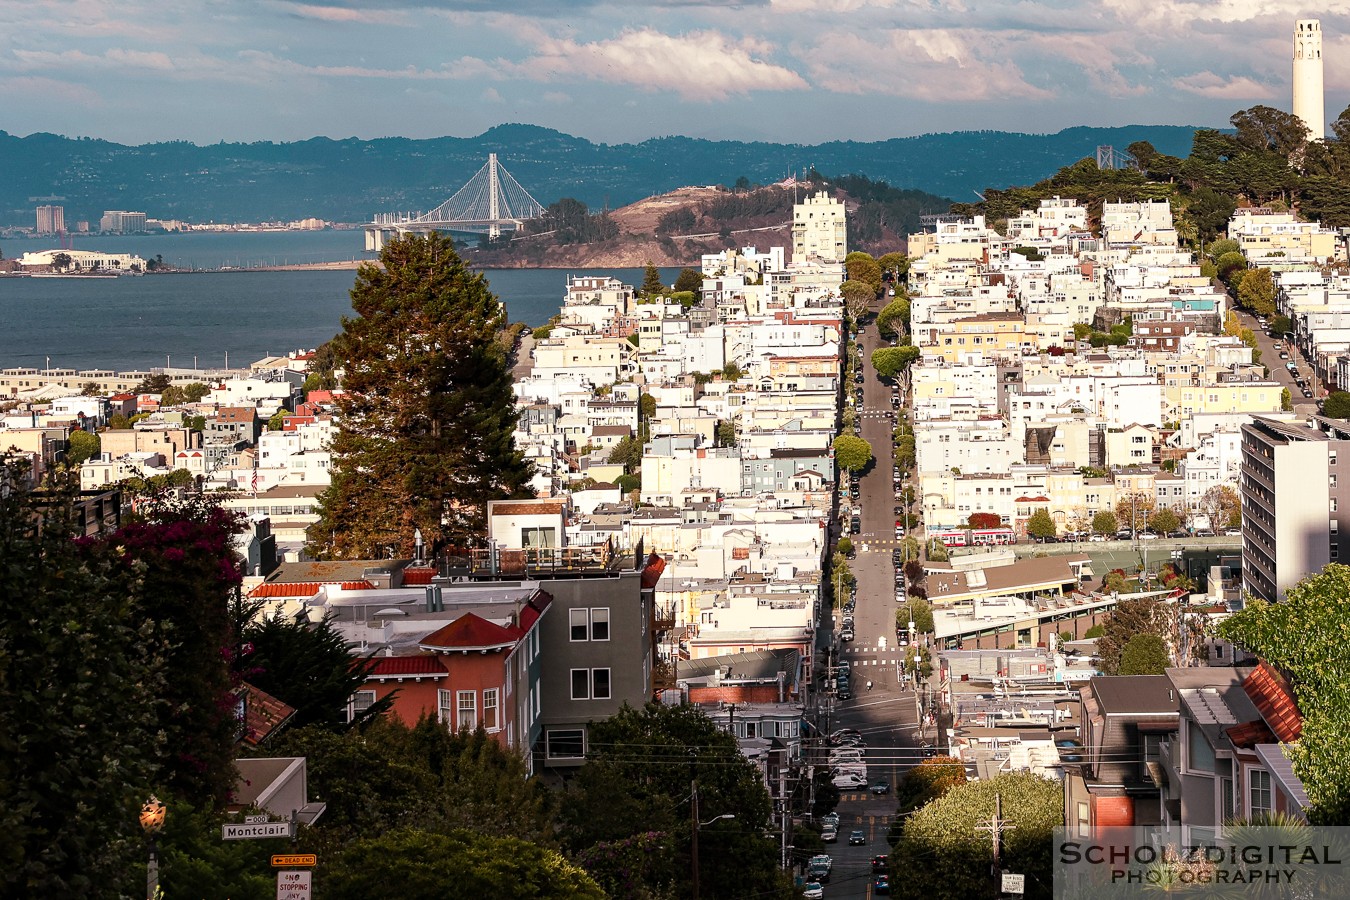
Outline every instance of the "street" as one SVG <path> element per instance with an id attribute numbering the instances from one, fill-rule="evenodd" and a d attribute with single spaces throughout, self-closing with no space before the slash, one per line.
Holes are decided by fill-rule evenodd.
<path id="1" fill-rule="evenodd" d="M 835 703 L 829 728 L 858 728 L 867 746 L 865 755 L 869 785 L 884 778 L 893 789 L 905 772 L 921 758 L 915 690 L 901 674 L 902 647 L 897 646 L 894 569 L 891 553 L 896 543 L 893 478 L 893 432 L 895 420 L 890 386 L 878 379 L 870 363 L 871 351 L 887 345 L 873 323 L 862 336 L 861 370 L 864 374 L 864 404 L 859 409 L 859 433 L 870 444 L 876 461 L 860 480 L 861 532 L 852 538 L 857 552 L 851 567 L 857 582 L 854 641 L 840 644 L 840 658 L 851 663 L 853 700 Z M 830 898 L 869 898 L 873 896 L 872 856 L 889 852 L 886 835 L 896 809 L 893 793 L 873 796 L 866 788 L 843 793 L 839 807 L 839 843 L 825 849 L 836 861 L 825 895 Z M 853 829 L 863 829 L 867 843 L 850 847 L 847 842 Z"/>
<path id="2" fill-rule="evenodd" d="M 1257 339 L 1257 349 L 1261 351 L 1262 364 L 1270 370 L 1270 379 L 1290 391 L 1296 413 L 1302 417 L 1319 413 L 1317 400 L 1326 394 L 1323 386 L 1316 377 L 1313 369 L 1296 347 L 1290 345 L 1284 336 L 1273 338 L 1252 314 L 1243 310 L 1236 310 L 1238 318 L 1242 325 L 1252 330 Z M 1296 362 L 1302 376 L 1312 389 L 1314 396 L 1310 399 L 1302 396 L 1302 389 L 1296 384 L 1292 375 L 1286 368 L 1286 362 Z M 1283 351 L 1274 347 L 1277 340 L 1284 346 Z M 1289 359 L 1280 359 L 1280 352 L 1288 353 Z"/>

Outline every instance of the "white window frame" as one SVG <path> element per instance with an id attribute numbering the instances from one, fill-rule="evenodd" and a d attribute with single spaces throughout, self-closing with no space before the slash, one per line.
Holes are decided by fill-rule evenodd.
<path id="1" fill-rule="evenodd" d="M 495 733 L 501 731 L 501 710 L 499 702 L 499 690 L 495 688 L 487 688 L 482 691 L 482 710 L 481 721 L 486 732 Z"/>
<path id="2" fill-rule="evenodd" d="M 1257 768 L 1249 769 L 1248 778 L 1248 795 L 1250 811 L 1250 816 L 1256 816 L 1261 814 L 1274 812 L 1274 792 L 1273 779 L 1267 770 Z M 1263 793 L 1267 802 L 1264 806 L 1257 804 L 1257 792 Z M 1264 780 L 1264 785 L 1258 786 L 1258 780 Z"/>
<path id="3" fill-rule="evenodd" d="M 361 689 L 353 692 L 348 701 L 346 713 L 348 723 L 354 721 L 357 715 L 367 709 L 376 702 L 376 691 L 372 689 Z"/>
<path id="4" fill-rule="evenodd" d="M 569 638 L 571 642 L 584 642 L 590 639 L 589 612 L 586 608 L 575 608 L 569 610 Z M 581 636 L 578 638 L 578 629 Z"/>
<path id="5" fill-rule="evenodd" d="M 461 690 L 456 692 L 456 722 L 457 730 L 465 730 L 474 731 L 477 727 L 477 692 L 470 690 Z M 466 710 L 469 720 L 466 724 L 465 717 Z"/>
<path id="6" fill-rule="evenodd" d="M 453 695 L 451 691 L 447 689 L 440 689 L 438 692 L 438 721 L 444 725 L 447 729 L 453 729 Z"/>
<path id="7" fill-rule="evenodd" d="M 612 670 L 608 667 L 591 669 L 590 674 L 591 699 L 600 700 L 608 700 L 613 698 Z M 604 690 L 604 696 L 599 696 L 599 692 L 597 678 L 597 674 L 603 672 L 605 680 Z"/>
<path id="8" fill-rule="evenodd" d="M 587 700 L 591 699 L 590 695 L 591 679 L 590 670 L 582 668 L 574 668 L 570 670 L 570 685 L 569 687 L 571 699 L 575 701 L 580 700 Z M 579 696 L 577 692 L 578 680 L 578 673 L 582 673 L 585 687 L 585 696 Z"/>
<path id="9" fill-rule="evenodd" d="M 610 610 L 607 606 L 603 608 L 591 608 L 589 612 L 590 622 L 589 633 L 591 641 L 597 641 L 608 642 L 612 633 L 610 615 Z M 603 625 L 604 631 L 604 637 L 596 637 L 596 630 L 597 624 Z"/>

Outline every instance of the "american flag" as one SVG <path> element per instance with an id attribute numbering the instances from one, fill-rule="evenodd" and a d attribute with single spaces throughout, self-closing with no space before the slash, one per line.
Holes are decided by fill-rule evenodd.
<path id="1" fill-rule="evenodd" d="M 252 492 L 256 494 L 258 489 L 258 473 L 256 468 L 252 476 Z"/>

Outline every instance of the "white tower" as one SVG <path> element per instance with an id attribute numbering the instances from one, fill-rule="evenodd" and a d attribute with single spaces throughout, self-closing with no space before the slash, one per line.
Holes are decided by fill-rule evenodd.
<path id="1" fill-rule="evenodd" d="M 1322 39 L 1320 20 L 1314 19 L 1297 20 L 1293 40 L 1293 82 L 1292 111 L 1309 127 L 1309 140 L 1323 140 L 1326 133 L 1323 82 Z"/>

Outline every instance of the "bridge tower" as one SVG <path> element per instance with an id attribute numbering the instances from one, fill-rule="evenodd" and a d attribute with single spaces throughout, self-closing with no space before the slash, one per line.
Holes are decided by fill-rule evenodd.
<path id="1" fill-rule="evenodd" d="M 486 234 L 495 239 L 505 230 L 517 230 L 526 220 L 539 217 L 544 209 L 510 174 L 500 163 L 496 153 L 491 153 L 486 163 L 459 191 L 435 209 L 425 213 L 397 212 L 376 214 L 364 228 L 366 250 L 380 251 L 387 240 L 402 234 L 453 231 Z"/>

